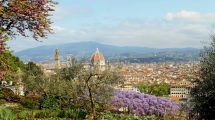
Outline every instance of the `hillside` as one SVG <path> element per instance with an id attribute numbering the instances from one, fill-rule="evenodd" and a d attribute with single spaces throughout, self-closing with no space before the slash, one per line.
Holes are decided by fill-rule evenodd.
<path id="1" fill-rule="evenodd" d="M 72 54 L 74 57 L 79 58 L 86 58 L 88 59 L 96 49 L 97 47 L 103 53 L 106 58 L 111 59 L 125 59 L 129 61 L 135 59 L 146 59 L 150 62 L 150 59 L 155 59 L 157 60 L 154 60 L 159 62 L 159 59 L 165 58 L 169 58 L 166 60 L 180 60 L 184 61 L 194 60 L 198 59 L 200 49 L 192 48 L 172 48 L 158 49 L 154 48 L 138 47 L 132 47 L 130 46 L 122 47 L 110 45 L 102 44 L 94 42 L 81 42 L 77 43 L 72 43 L 57 45 L 42 46 L 24 50 L 16 53 L 14 54 L 22 59 L 22 60 L 27 61 L 33 61 L 40 62 L 49 61 L 53 61 L 54 52 L 57 47 L 60 51 L 61 57 L 62 60 L 66 58 L 67 55 Z"/>

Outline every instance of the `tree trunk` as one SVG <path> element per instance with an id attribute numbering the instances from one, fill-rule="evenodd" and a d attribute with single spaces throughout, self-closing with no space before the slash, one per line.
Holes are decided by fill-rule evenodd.
<path id="1" fill-rule="evenodd" d="M 91 108 L 93 116 L 93 120 L 96 120 L 96 111 L 94 102 L 93 97 L 90 86 L 89 85 L 87 81 L 87 85 L 90 99 L 91 104 Z"/>

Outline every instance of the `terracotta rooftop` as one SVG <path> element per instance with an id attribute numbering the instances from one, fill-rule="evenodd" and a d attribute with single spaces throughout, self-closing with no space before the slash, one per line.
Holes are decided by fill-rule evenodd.
<path id="1" fill-rule="evenodd" d="M 105 60 L 103 54 L 99 52 L 99 49 L 97 48 L 96 52 L 92 55 L 91 60 L 92 63 L 97 62 L 104 61 Z"/>

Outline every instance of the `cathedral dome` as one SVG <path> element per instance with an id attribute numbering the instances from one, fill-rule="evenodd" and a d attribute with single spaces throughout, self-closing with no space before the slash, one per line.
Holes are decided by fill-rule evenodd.
<path id="1" fill-rule="evenodd" d="M 103 54 L 99 52 L 99 49 L 97 48 L 96 52 L 92 55 L 91 59 L 91 63 L 94 65 L 105 65 L 105 60 Z"/>

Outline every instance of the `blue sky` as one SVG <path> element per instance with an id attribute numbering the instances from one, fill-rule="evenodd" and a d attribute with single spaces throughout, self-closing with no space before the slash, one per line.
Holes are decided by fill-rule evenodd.
<path id="1" fill-rule="evenodd" d="M 19 51 L 25 49 L 43 45 L 58 44 L 85 41 L 93 41 L 108 44 L 122 46 L 137 46 L 161 48 L 184 47 L 193 47 L 198 48 L 202 46 L 202 42 L 206 42 L 209 40 L 210 34 L 214 33 L 215 23 L 215 1 L 211 0 L 172 0 L 58 0 L 59 4 L 56 6 L 56 10 L 52 18 L 53 24 L 52 24 L 55 34 L 48 35 L 48 39 L 40 39 L 44 42 L 38 42 L 30 38 L 18 37 L 9 42 L 9 46 L 15 51 Z"/>

